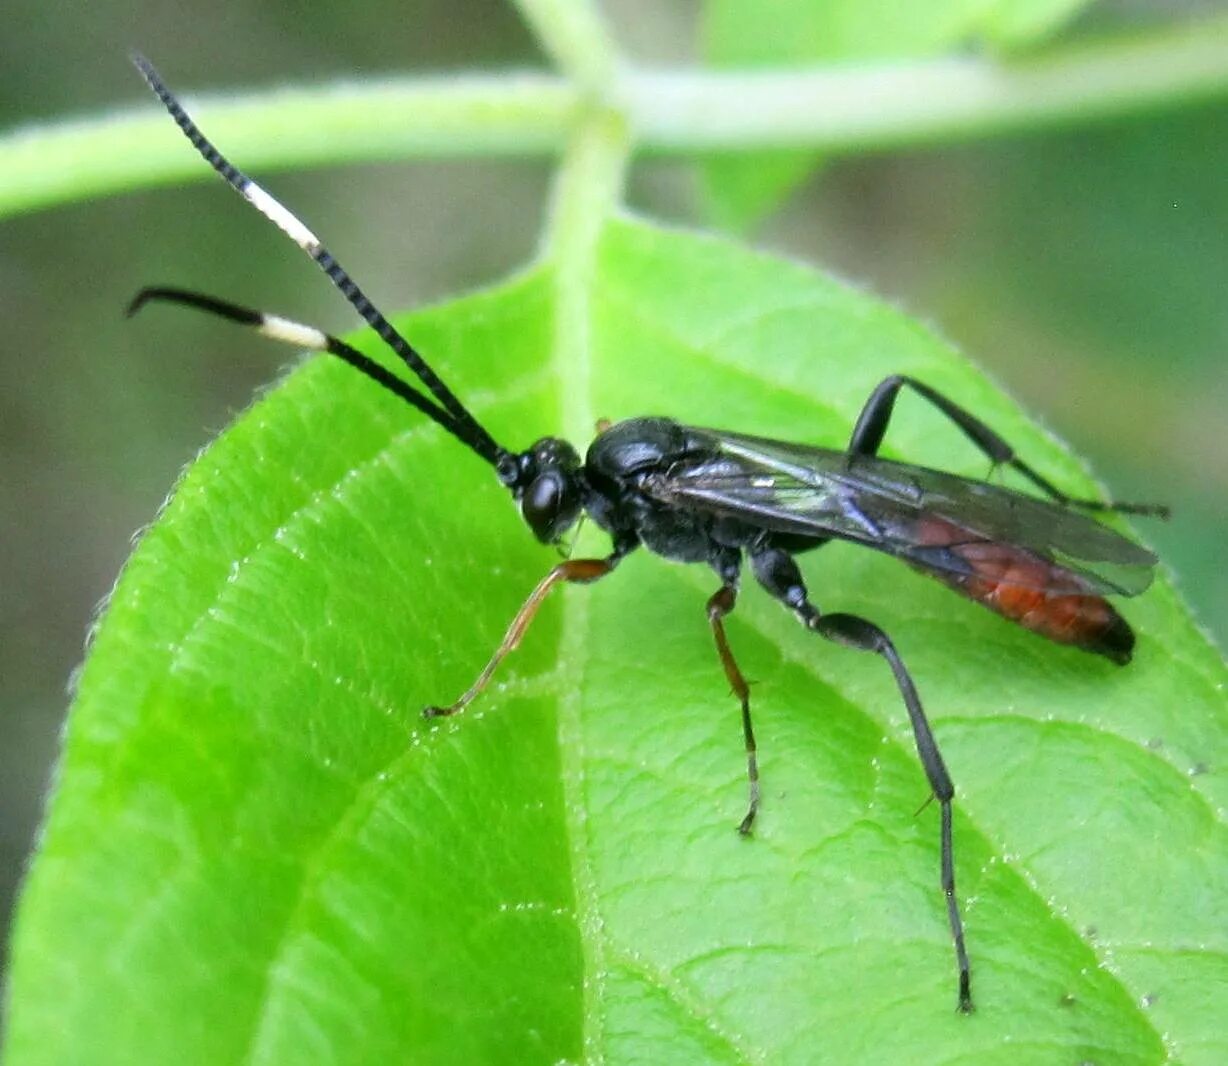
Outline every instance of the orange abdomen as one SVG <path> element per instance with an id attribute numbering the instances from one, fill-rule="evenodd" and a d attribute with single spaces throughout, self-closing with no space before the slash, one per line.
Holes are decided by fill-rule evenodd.
<path id="1" fill-rule="evenodd" d="M 956 573 L 927 568 L 926 572 L 970 598 L 1006 618 L 1059 643 L 1069 644 L 1106 656 L 1122 664 L 1129 662 L 1135 638 L 1129 626 L 1106 599 L 1089 591 L 1085 582 L 1075 573 L 1009 543 L 970 540 L 948 535 L 958 528 L 940 519 L 930 519 L 929 543 L 946 541 L 945 548 L 966 563 L 972 573 Z"/>

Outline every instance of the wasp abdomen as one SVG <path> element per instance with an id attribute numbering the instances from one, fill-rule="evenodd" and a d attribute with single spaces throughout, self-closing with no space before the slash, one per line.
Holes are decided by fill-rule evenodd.
<path id="1" fill-rule="evenodd" d="M 1130 661 L 1135 638 L 1127 622 L 1104 597 L 1091 593 L 1078 575 L 1055 563 L 1012 544 L 971 539 L 947 544 L 945 549 L 968 566 L 965 573 L 926 570 L 949 586 L 1000 615 L 1058 643 L 1069 644 L 1105 656 L 1122 665 Z"/>
<path id="2" fill-rule="evenodd" d="M 970 564 L 974 574 L 963 579 L 959 586 L 965 594 L 1005 617 L 1057 642 L 1071 644 L 1106 656 L 1121 664 L 1129 663 L 1135 638 L 1128 624 L 1106 599 L 1082 590 L 1078 578 L 1058 565 L 1035 557 L 1013 546 L 995 543 L 961 545 L 954 552 Z"/>

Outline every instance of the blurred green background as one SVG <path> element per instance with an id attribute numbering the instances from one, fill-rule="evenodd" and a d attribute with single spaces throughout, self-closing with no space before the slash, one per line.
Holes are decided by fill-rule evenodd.
<path id="1" fill-rule="evenodd" d="M 749 238 L 754 244 L 820 264 L 927 320 L 992 372 L 1042 420 L 1087 458 L 1118 498 L 1167 501 L 1176 509 L 1172 522 L 1139 527 L 1175 572 L 1203 622 L 1222 640 L 1228 632 L 1228 579 L 1223 562 L 1228 490 L 1228 298 L 1227 102 L 1080 128 L 833 162 Z M 94 607 L 107 593 L 139 527 L 152 519 L 180 469 L 287 360 L 285 350 L 197 316 L 158 313 L 127 323 L 121 311 L 136 288 L 154 281 L 185 285 L 275 310 L 341 332 L 355 325 L 347 308 L 303 257 L 217 181 L 39 212 L 0 223 L 0 293 L 5 331 L 0 360 L 0 926 L 4 928 L 49 782 L 68 689 Z M 140 46 L 179 90 L 260 88 L 389 73 L 541 66 L 544 61 L 512 9 L 497 0 L 373 0 L 357 16 L 335 5 L 219 3 L 207 8 L 103 2 L 0 12 L 0 126 L 8 127 L 147 102 L 146 92 L 125 57 Z M 385 309 L 399 310 L 496 279 L 534 251 L 549 174 L 546 160 L 466 161 L 325 169 L 274 176 L 269 185 L 305 218 Z M 606 0 L 621 45 L 642 63 L 695 62 L 698 1 Z M 698 224 L 700 202 L 689 164 L 648 160 L 636 164 L 629 193 L 633 206 L 670 220 Z M 1223 11 L 1226 4 L 1119 1 L 1096 4 L 1062 36 Z"/>

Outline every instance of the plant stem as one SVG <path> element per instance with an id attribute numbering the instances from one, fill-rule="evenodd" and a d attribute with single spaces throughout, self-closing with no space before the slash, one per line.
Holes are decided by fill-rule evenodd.
<path id="1" fill-rule="evenodd" d="M 543 256 L 554 265 L 556 294 L 554 358 L 559 368 L 555 379 L 568 384 L 561 420 L 568 438 L 582 441 L 592 435 L 593 425 L 589 384 L 591 355 L 590 345 L 591 299 L 596 267 L 597 244 L 606 220 L 619 204 L 631 145 L 623 116 L 595 109 L 579 127 L 568 146 L 555 180 Z"/>
<path id="2" fill-rule="evenodd" d="M 1228 19 L 1220 18 L 1151 34 L 1053 50 L 1042 57 L 1012 62 L 972 57 L 808 70 L 728 73 L 642 72 L 622 84 L 624 107 L 632 117 L 637 141 L 646 147 L 673 152 L 792 147 L 834 152 L 889 148 L 1014 131 L 1023 128 L 1080 122 L 1223 95 L 1228 91 Z"/>
<path id="3" fill-rule="evenodd" d="M 291 166 L 468 154 L 483 156 L 556 152 L 576 123 L 577 93 L 561 80 L 545 75 L 510 73 L 501 76 L 397 79 L 225 96 L 187 96 L 185 105 L 223 150 L 253 172 Z M 0 137 L 0 216 L 100 195 L 184 181 L 208 181 L 213 177 L 160 109 L 144 106 L 95 118 L 20 129 Z"/>
<path id="4" fill-rule="evenodd" d="M 609 30 L 594 0 L 514 0 L 544 50 L 561 73 L 586 96 L 600 99 L 613 78 L 616 52 Z"/>
<path id="5" fill-rule="evenodd" d="M 843 152 L 877 150 L 1115 116 L 1228 94 L 1228 17 L 1150 34 L 1051 51 L 1045 57 L 1006 64 L 980 58 L 870 64 L 851 67 L 756 73 L 626 71 L 613 77 L 605 104 L 621 111 L 641 150 L 676 153 L 791 147 Z M 406 79 L 187 101 L 211 136 L 247 169 L 461 154 L 522 155 L 559 152 L 587 113 L 583 100 L 606 75 L 602 25 L 576 0 L 517 0 L 577 86 L 550 75 L 510 74 L 476 78 Z M 16 131 L 0 138 L 0 215 L 113 192 L 211 177 L 162 114 L 151 109 Z"/>

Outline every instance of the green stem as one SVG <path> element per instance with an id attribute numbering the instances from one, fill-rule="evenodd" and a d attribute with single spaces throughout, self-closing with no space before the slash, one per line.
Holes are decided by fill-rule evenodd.
<path id="1" fill-rule="evenodd" d="M 542 47 L 562 74 L 585 95 L 600 99 L 613 79 L 616 51 L 611 35 L 594 0 L 514 0 L 525 20 L 533 30 Z"/>
<path id="2" fill-rule="evenodd" d="M 453 155 L 515 155 L 552 153 L 559 149 L 576 123 L 577 93 L 560 79 L 545 75 L 510 73 L 500 76 L 396 79 L 229 96 L 188 96 L 184 102 L 212 139 L 245 169 L 258 172 L 283 167 Z M 95 118 L 19 129 L 0 137 L 0 216 L 100 195 L 185 181 L 208 181 L 213 176 L 159 108 L 144 106 Z"/>
<path id="3" fill-rule="evenodd" d="M 1045 57 L 1012 63 L 970 58 L 761 73 L 627 71 L 616 77 L 609 90 L 641 149 L 660 152 L 749 151 L 771 146 L 851 152 L 891 148 L 1113 116 L 1228 95 L 1228 17 L 1149 35 L 1051 51 Z M 610 57 L 587 5 L 564 0 L 518 0 L 575 84 L 547 75 L 511 74 L 481 78 L 407 79 L 188 101 L 212 137 L 247 169 L 261 171 L 283 166 L 461 154 L 516 155 L 558 153 L 585 112 L 583 100 L 606 75 L 598 60 Z M 0 138 L 0 215 L 131 189 L 211 177 L 161 113 L 150 108 L 96 119 L 18 130 Z"/>
<path id="4" fill-rule="evenodd" d="M 1041 57 L 1012 62 L 973 57 L 789 71 L 639 74 L 623 83 L 623 106 L 632 117 L 637 141 L 646 147 L 673 152 L 792 147 L 840 152 L 892 148 L 1121 115 L 1228 94 L 1228 18 L 1218 18 L 1142 36 L 1121 37 L 1092 44 L 1052 50 Z"/>
<path id="5" fill-rule="evenodd" d="M 543 255 L 554 266 L 556 295 L 554 355 L 558 380 L 567 384 L 561 416 L 567 438 L 582 441 L 592 435 L 593 417 L 589 385 L 591 356 L 590 333 L 592 292 L 594 285 L 598 239 L 607 219 L 620 203 L 630 144 L 625 121 L 615 113 L 594 110 L 578 128 L 567 149 L 556 179 Z"/>

